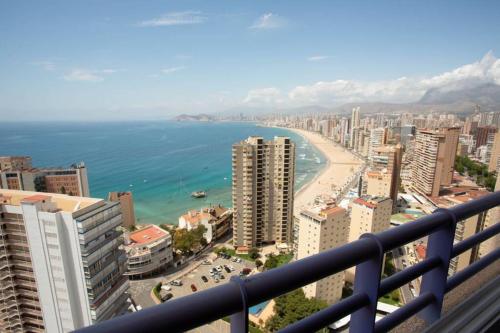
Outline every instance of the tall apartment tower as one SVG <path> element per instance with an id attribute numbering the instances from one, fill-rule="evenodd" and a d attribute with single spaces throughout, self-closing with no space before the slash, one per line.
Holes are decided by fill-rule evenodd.
<path id="1" fill-rule="evenodd" d="M 497 171 L 499 169 L 500 165 L 500 132 L 496 132 L 498 133 L 493 134 L 493 139 L 490 147 L 490 143 L 488 143 L 489 156 L 488 169 L 489 172 Z"/>
<path id="2" fill-rule="evenodd" d="M 13 190 L 0 190 L 0 332 L 66 332 L 108 319 L 122 312 L 127 304 L 128 279 L 123 274 L 126 268 L 126 258 L 123 251 L 118 248 L 122 243 L 120 233 L 115 229 L 123 222 L 119 203 L 111 203 L 98 199 Z"/>
<path id="3" fill-rule="evenodd" d="M 31 157 L 24 157 L 9 156 L 5 157 L 0 157 L 0 189 L 20 190 L 66 194 L 77 196 L 90 196 L 86 167 L 83 162 L 78 164 L 74 164 L 68 168 L 33 168 L 31 164 Z"/>
<path id="4" fill-rule="evenodd" d="M 108 201 L 119 202 L 121 207 L 123 220 L 123 226 L 129 229 L 135 225 L 135 216 L 133 200 L 132 192 L 110 192 L 108 195 Z"/>
<path id="5" fill-rule="evenodd" d="M 412 179 L 414 187 L 417 191 L 429 196 L 436 196 L 439 194 L 440 186 L 447 186 L 451 185 L 460 129 L 458 128 L 443 128 L 438 131 L 428 130 L 419 130 L 416 135 L 414 157 L 414 161 L 412 171 Z"/>
<path id="6" fill-rule="evenodd" d="M 303 211 L 299 214 L 295 232 L 298 234 L 296 248 L 296 258 L 300 259 L 346 244 L 348 239 L 349 222 L 349 218 L 346 210 L 340 207 L 316 207 Z M 313 297 L 324 300 L 330 304 L 339 300 L 342 295 L 342 289 L 344 282 L 344 273 L 338 273 L 303 287 L 306 297 Z"/>
<path id="7" fill-rule="evenodd" d="M 383 145 L 386 144 L 387 140 L 387 128 L 376 128 L 371 130 L 370 134 L 369 145 L 368 157 L 371 161 L 372 157 L 373 152 L 374 154 L 374 149 Z"/>
<path id="8" fill-rule="evenodd" d="M 400 177 L 402 157 L 402 148 L 400 144 L 396 145 L 386 145 L 375 148 L 372 155 L 371 166 L 371 171 L 367 173 L 367 194 L 376 196 L 391 197 L 394 206 L 396 205 L 398 192 L 400 183 Z"/>
<path id="9" fill-rule="evenodd" d="M 355 107 L 352 109 L 351 118 L 350 138 L 350 148 L 354 148 L 354 143 L 357 138 L 356 137 L 354 133 L 354 129 L 359 128 L 360 124 L 360 107 Z"/>
<path id="10" fill-rule="evenodd" d="M 377 233 L 389 229 L 390 225 L 390 220 L 392 212 L 392 200 L 387 197 L 381 197 L 366 195 L 355 199 L 352 203 L 351 218 L 349 231 L 348 242 L 352 242 L 358 239 L 363 233 Z M 352 282 L 354 279 L 355 268 L 353 267 L 347 270 L 346 279 Z"/>
<path id="11" fill-rule="evenodd" d="M 266 141 L 261 137 L 249 137 L 247 140 L 234 144 L 232 150 L 232 174 L 233 178 L 232 197 L 234 213 L 233 218 L 233 245 L 243 250 L 273 242 L 290 244 L 292 240 L 292 229 L 293 207 L 295 160 L 295 144 L 287 137 L 276 137 L 271 141 Z"/>

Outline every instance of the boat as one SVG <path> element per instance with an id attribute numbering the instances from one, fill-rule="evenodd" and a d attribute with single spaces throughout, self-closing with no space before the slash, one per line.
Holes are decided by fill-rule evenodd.
<path id="1" fill-rule="evenodd" d="M 206 196 L 206 192 L 204 191 L 196 191 L 191 193 L 191 196 L 195 198 L 202 198 Z"/>

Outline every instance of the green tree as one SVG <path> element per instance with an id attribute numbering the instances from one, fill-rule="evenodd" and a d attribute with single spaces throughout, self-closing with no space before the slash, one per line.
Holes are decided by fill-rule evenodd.
<path id="1" fill-rule="evenodd" d="M 61 194 L 66 194 L 66 190 L 64 186 L 61 186 L 60 191 Z"/>
<path id="2" fill-rule="evenodd" d="M 260 258 L 261 255 L 260 254 L 258 249 L 256 248 L 251 248 L 248 253 L 248 255 L 249 255 L 251 259 L 255 259 Z"/>
<path id="3" fill-rule="evenodd" d="M 277 257 L 273 254 L 269 254 L 266 261 L 265 260 L 264 268 L 267 270 L 278 267 L 278 261 Z"/>
<path id="4" fill-rule="evenodd" d="M 326 302 L 312 298 L 310 299 L 306 297 L 302 289 L 298 289 L 287 294 L 280 296 L 275 299 L 274 314 L 266 323 L 266 331 L 275 332 L 287 326 L 312 314 L 327 307 Z"/>
<path id="5" fill-rule="evenodd" d="M 256 259 L 255 262 L 256 267 L 259 268 L 263 265 L 263 263 L 260 259 Z"/>

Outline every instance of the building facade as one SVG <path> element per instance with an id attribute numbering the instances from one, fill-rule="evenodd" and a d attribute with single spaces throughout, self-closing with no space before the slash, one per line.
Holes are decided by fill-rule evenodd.
<path id="1" fill-rule="evenodd" d="M 119 202 L 121 207 L 122 212 L 123 222 L 122 226 L 128 229 L 132 228 L 135 224 L 136 220 L 135 215 L 132 192 L 110 192 L 108 195 L 108 201 L 115 202 Z"/>
<path id="2" fill-rule="evenodd" d="M 412 180 L 415 190 L 423 194 L 433 196 L 437 196 L 441 186 L 447 186 L 451 185 L 454 169 L 455 158 L 458 144 L 458 140 L 460 128 L 443 128 L 438 131 L 426 130 L 419 130 L 416 135 L 412 174 Z"/>
<path id="3" fill-rule="evenodd" d="M 83 163 L 75 164 L 68 168 L 52 168 L 40 169 L 31 167 L 31 157 L 0 157 L 2 166 L 0 170 L 0 189 L 6 189 L 32 191 L 52 193 L 69 194 L 67 195 L 90 197 L 86 167 Z"/>
<path id="4" fill-rule="evenodd" d="M 271 141 L 266 141 L 261 137 L 250 137 L 246 140 L 233 145 L 232 152 L 232 197 L 234 213 L 233 218 L 233 245 L 243 250 L 273 242 L 284 244 L 291 244 L 292 236 L 293 203 L 294 187 L 295 159 L 295 144 L 287 137 L 276 137 Z"/>
<path id="5" fill-rule="evenodd" d="M 387 128 L 381 128 L 376 128 L 371 130 L 370 134 L 369 145 L 368 158 L 371 160 L 374 153 L 375 148 L 379 147 L 386 144 L 387 140 Z"/>
<path id="6" fill-rule="evenodd" d="M 172 239 L 170 233 L 155 225 L 147 225 L 140 229 L 126 234 L 124 248 L 127 255 L 127 272 L 124 274 L 132 278 L 142 278 L 164 270 L 173 260 L 173 254 Z"/>
<path id="7" fill-rule="evenodd" d="M 330 206 L 332 207 L 315 207 L 311 209 L 302 211 L 297 218 L 296 232 L 297 236 L 295 247 L 296 249 L 295 255 L 298 260 L 345 244 L 347 243 L 349 230 L 349 218 L 346 210 L 340 207 Z M 307 297 L 313 297 L 324 300 L 330 304 L 334 303 L 342 298 L 342 290 L 344 283 L 344 273 L 340 272 L 311 284 L 303 287 L 304 292 Z"/>
<path id="8" fill-rule="evenodd" d="M 233 211 L 220 205 L 215 205 L 217 206 L 206 207 L 199 210 L 191 210 L 179 217 L 178 223 L 178 227 L 189 230 L 194 229 L 200 225 L 205 226 L 206 230 L 204 237 L 208 243 L 221 238 L 229 232 L 232 226 L 233 216 Z"/>
<path id="9" fill-rule="evenodd" d="M 400 178 L 402 158 L 402 148 L 400 144 L 395 145 L 386 145 L 375 148 L 372 155 L 371 166 L 371 173 L 368 173 L 367 178 L 367 194 L 376 196 L 391 197 L 394 206 L 396 205 L 398 192 L 400 184 Z"/>
<path id="10" fill-rule="evenodd" d="M 125 254 L 119 247 L 122 243 L 121 234 L 117 229 L 122 221 L 120 206 L 116 203 L 111 203 L 98 199 L 12 190 L 0 190 L 0 214 L 1 276 L 0 285 L 2 292 L 0 306 L 1 317 L 0 324 L 4 332 L 30 331 L 37 332 L 66 332 L 101 321 L 105 320 L 122 313 L 127 305 L 128 278 L 124 276 L 126 259 Z"/>

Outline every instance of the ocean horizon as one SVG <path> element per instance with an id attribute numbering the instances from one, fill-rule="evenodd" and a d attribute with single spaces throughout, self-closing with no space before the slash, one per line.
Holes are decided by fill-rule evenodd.
<path id="1" fill-rule="evenodd" d="M 297 133 L 281 128 L 265 127 L 249 122 L 206 122 L 142 121 L 138 122 L 113 122 L 95 123 L 67 122 L 9 123 L 0 124 L 0 155 L 31 155 L 34 167 L 64 167 L 83 161 L 87 168 L 91 196 L 105 199 L 110 191 L 129 191 L 133 193 L 137 223 L 177 224 L 179 216 L 189 210 L 220 204 L 231 207 L 231 147 L 233 143 L 243 140 L 252 135 L 262 136 L 268 140 L 276 136 L 289 136 L 296 144 L 296 164 L 295 191 L 310 181 L 325 166 L 325 157 Z M 208 195 L 202 199 L 192 198 L 190 193 L 198 190 L 204 190 Z"/>

